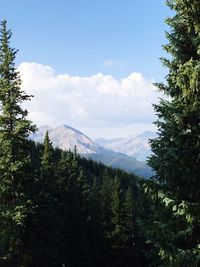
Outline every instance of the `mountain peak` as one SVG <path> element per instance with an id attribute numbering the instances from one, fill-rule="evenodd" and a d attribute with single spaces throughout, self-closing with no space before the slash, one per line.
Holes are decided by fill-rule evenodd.
<path id="1" fill-rule="evenodd" d="M 42 143 L 44 139 L 45 134 L 48 129 L 49 133 L 49 137 L 55 147 L 58 147 L 64 150 L 74 150 L 75 146 L 76 146 L 78 153 L 82 154 L 89 153 L 96 153 L 100 150 L 102 150 L 102 148 L 97 144 L 81 132 L 78 130 L 70 126 L 66 125 L 62 125 L 55 128 L 52 128 L 46 125 L 44 126 L 39 127 L 38 131 L 33 135 L 31 137 L 34 141 Z"/>
<path id="2" fill-rule="evenodd" d="M 132 157 L 134 157 L 138 160 L 141 161 L 146 161 L 146 159 L 151 153 L 151 147 L 150 149 L 149 139 L 155 138 L 157 133 L 149 131 L 146 131 L 141 134 L 136 136 L 131 136 L 123 138 L 115 139 L 98 139 L 97 142 L 104 147 L 108 149 L 112 150 L 116 152 L 120 152 Z"/>
<path id="3" fill-rule="evenodd" d="M 72 127 L 64 124 L 62 125 L 57 127 L 53 130 L 58 130 L 63 131 L 63 133 L 68 131 L 72 134 L 82 135 L 83 136 L 93 142 L 90 138 L 80 131 L 75 128 Z"/>

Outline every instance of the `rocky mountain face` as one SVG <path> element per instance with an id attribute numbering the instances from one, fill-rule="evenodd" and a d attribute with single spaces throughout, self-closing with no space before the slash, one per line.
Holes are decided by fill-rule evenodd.
<path id="1" fill-rule="evenodd" d="M 151 150 L 149 142 L 149 139 L 152 139 L 156 137 L 156 133 L 155 132 L 145 131 L 145 132 L 137 136 L 131 136 L 126 138 L 110 139 L 104 139 L 100 138 L 95 140 L 98 144 L 106 148 L 116 152 L 120 152 L 132 157 L 133 157 L 140 161 L 146 161 L 147 157 L 151 154 Z"/>
<path id="2" fill-rule="evenodd" d="M 30 138 L 36 142 L 43 143 L 46 131 L 48 131 L 50 139 L 55 147 L 58 147 L 64 150 L 74 150 L 75 146 L 79 154 L 80 154 L 84 157 L 97 161 L 114 168 L 119 168 L 123 169 L 128 172 L 132 172 L 140 176 L 147 178 L 151 176 L 152 172 L 150 168 L 146 165 L 145 161 L 138 161 L 136 157 L 133 157 L 135 154 L 142 155 L 142 149 L 146 148 L 144 143 L 142 146 L 142 140 L 147 140 L 147 132 L 143 137 L 141 136 L 134 140 L 126 140 L 122 138 L 110 140 L 102 139 L 97 139 L 98 143 L 94 141 L 78 130 L 66 125 L 64 125 L 54 128 L 48 126 L 44 126 L 40 127 L 36 133 L 32 134 Z M 134 148 L 134 141 L 136 145 L 139 143 L 141 144 L 138 148 Z M 148 145 L 144 153 L 147 153 Z M 132 147 L 129 149 L 129 145 Z M 138 142 L 135 141 L 138 140 Z"/>
<path id="3" fill-rule="evenodd" d="M 103 148 L 98 144 L 95 142 L 78 130 L 66 125 L 65 125 L 60 126 L 55 128 L 52 128 L 48 126 L 44 126 L 40 127 L 36 133 L 31 136 L 31 140 L 32 138 L 35 142 L 39 142 L 41 143 L 43 142 L 46 131 L 48 131 L 50 139 L 55 147 L 58 147 L 64 150 L 74 150 L 75 146 L 76 146 L 78 153 L 82 154 L 95 153 L 102 151 Z"/>

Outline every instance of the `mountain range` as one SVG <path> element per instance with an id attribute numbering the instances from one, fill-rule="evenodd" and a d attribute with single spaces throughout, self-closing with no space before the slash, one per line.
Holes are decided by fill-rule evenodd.
<path id="1" fill-rule="evenodd" d="M 51 127 L 44 125 L 46 126 L 39 127 L 37 132 L 32 135 L 31 136 L 31 140 L 32 138 L 35 142 L 39 142 L 42 143 L 44 139 L 46 132 L 47 131 L 48 131 L 49 137 L 55 147 L 58 147 L 64 150 L 74 150 L 75 145 L 79 154 L 97 153 L 102 150 L 102 147 L 78 130 L 66 125 L 58 126 L 60 127 L 52 128 Z"/>
<path id="2" fill-rule="evenodd" d="M 120 152 L 132 157 L 135 157 L 137 160 L 142 161 L 146 161 L 147 157 L 151 154 L 151 150 L 149 142 L 149 139 L 152 139 L 156 137 L 156 132 L 146 131 L 141 134 L 136 136 L 130 136 L 125 138 L 111 139 L 106 139 L 100 138 L 95 140 L 97 143 L 106 148 L 116 152 Z"/>
<path id="3" fill-rule="evenodd" d="M 114 168 L 120 168 L 146 178 L 150 177 L 152 174 L 150 167 L 146 165 L 145 161 L 138 160 L 134 155 L 140 155 L 137 157 L 144 159 L 149 152 L 149 147 L 147 144 L 147 140 L 148 136 L 152 137 L 151 132 L 145 132 L 144 134 L 137 137 L 132 140 L 131 137 L 127 138 L 111 139 L 112 140 L 101 139 L 93 140 L 88 137 L 83 133 L 76 129 L 66 125 L 63 125 L 55 128 L 45 125 L 46 126 L 39 127 L 36 133 L 32 134 L 30 138 L 36 142 L 42 143 L 44 139 L 47 130 L 48 131 L 50 140 L 53 142 L 54 147 L 58 147 L 64 150 L 74 150 L 75 145 L 79 154 L 84 157 L 97 161 Z M 138 146 L 137 143 L 137 139 L 138 141 Z"/>

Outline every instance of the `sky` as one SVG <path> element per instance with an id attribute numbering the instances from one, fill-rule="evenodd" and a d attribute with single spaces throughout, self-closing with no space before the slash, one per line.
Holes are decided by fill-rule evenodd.
<path id="1" fill-rule="evenodd" d="M 64 124 L 77 128 L 92 138 L 97 138 L 101 137 L 112 138 L 138 134 L 146 130 L 156 130 L 152 123 L 156 119 L 151 103 L 157 103 L 159 95 L 152 83 L 156 81 L 164 81 L 167 71 L 158 59 L 164 55 L 162 45 L 166 43 L 165 36 L 166 26 L 164 20 L 170 15 L 170 11 L 165 5 L 164 0 L 123 0 L 44 0 L 40 1 L 32 0 L 13 1 L 9 0 L 0 0 L 0 20 L 6 19 L 13 34 L 11 42 L 11 46 L 19 49 L 16 60 L 16 66 L 20 72 L 22 80 L 22 88 L 35 96 L 31 102 L 26 104 L 29 111 L 29 116 L 38 126 L 47 124 L 54 127 Z"/>

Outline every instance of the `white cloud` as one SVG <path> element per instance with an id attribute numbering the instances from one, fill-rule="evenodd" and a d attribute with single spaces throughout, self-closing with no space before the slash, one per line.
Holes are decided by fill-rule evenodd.
<path id="1" fill-rule="evenodd" d="M 29 114 L 29 119 L 32 121 L 37 122 L 38 125 L 44 125 L 44 121 L 46 125 L 52 125 L 53 123 L 53 122 L 51 118 L 52 117 L 47 116 L 49 115 L 41 111 L 31 111 Z"/>
<path id="2" fill-rule="evenodd" d="M 26 105 L 30 113 L 30 117 L 37 125 L 48 124 L 53 125 L 66 124 L 82 129 L 93 129 L 102 127 L 102 129 L 116 129 L 123 126 L 125 130 L 130 125 L 150 125 L 155 118 L 152 103 L 157 102 L 158 93 L 152 83 L 144 78 L 141 73 L 131 73 L 129 76 L 119 80 L 110 75 L 104 75 L 100 73 L 88 77 L 72 76 L 65 74 L 57 75 L 51 67 L 33 63 L 22 63 L 18 68 L 21 74 L 23 88 L 26 92 L 35 95 L 31 102 Z"/>

